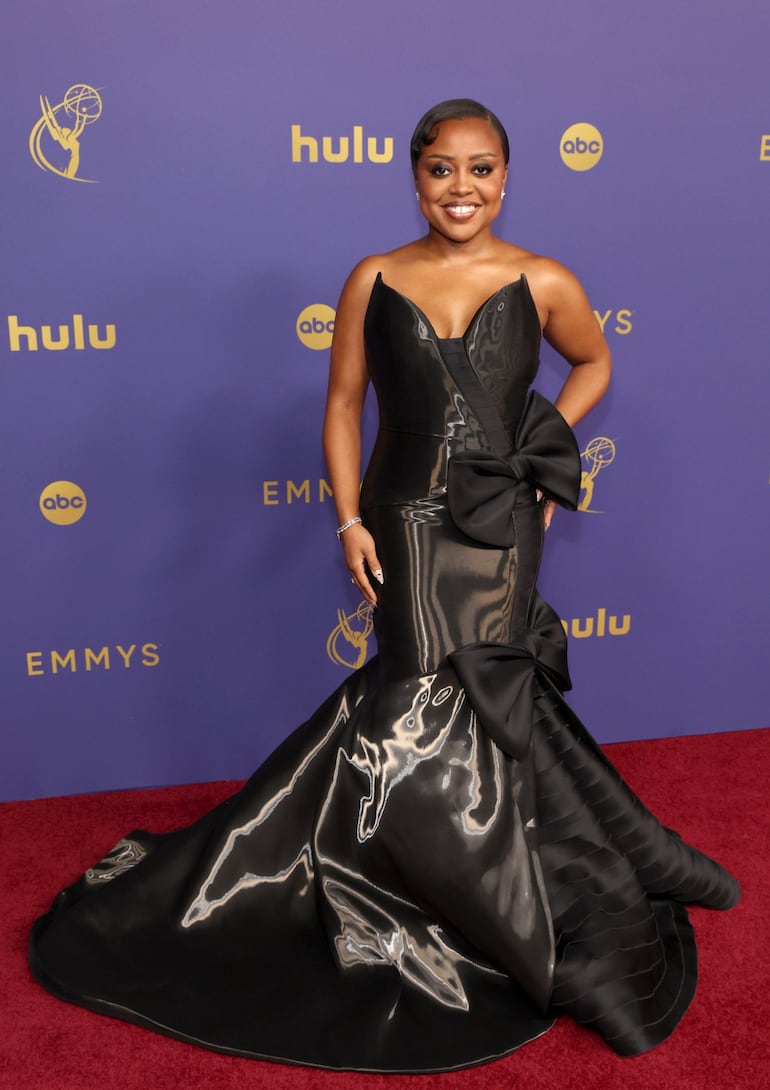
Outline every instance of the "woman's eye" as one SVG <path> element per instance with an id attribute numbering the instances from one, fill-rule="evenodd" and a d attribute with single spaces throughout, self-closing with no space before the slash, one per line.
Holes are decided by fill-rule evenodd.
<path id="1" fill-rule="evenodd" d="M 431 168 L 430 172 L 433 176 L 440 177 L 446 177 L 450 173 L 450 169 L 447 165 L 440 164 Z"/>
<path id="2" fill-rule="evenodd" d="M 474 172 L 480 175 L 485 176 L 489 175 L 492 171 L 493 167 L 488 164 L 482 164 L 477 164 L 474 168 Z"/>

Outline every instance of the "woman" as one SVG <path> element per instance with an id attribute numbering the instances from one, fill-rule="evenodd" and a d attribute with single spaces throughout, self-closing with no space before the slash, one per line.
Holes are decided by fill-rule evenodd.
<path id="1" fill-rule="evenodd" d="M 162 837 L 134 832 L 57 899 L 33 932 L 30 963 L 41 982 L 61 997 L 218 1050 L 325 1067 L 380 1071 L 439 1071 L 492 1060 L 546 1031 L 561 1011 L 594 1028 L 622 1055 L 648 1050 L 670 1034 L 692 998 L 697 970 L 694 942 L 683 901 L 726 909 L 739 897 L 735 879 L 659 824 L 622 782 L 560 696 L 569 685 L 562 625 L 534 590 L 544 533 L 556 501 L 576 507 L 581 461 L 570 428 L 604 394 L 610 354 L 579 283 L 562 266 L 495 239 L 491 229 L 504 195 L 509 146 L 499 119 L 477 103 L 456 99 L 432 109 L 418 125 L 412 144 L 415 184 L 429 233 L 410 245 L 360 263 L 344 288 L 337 316 L 324 438 L 346 561 L 354 581 L 375 609 L 379 656 L 354 673 L 259 769 L 242 791 L 187 829 Z M 528 388 L 536 374 L 541 330 L 573 367 L 554 407 Z M 380 431 L 359 498 L 361 406 L 370 375 L 379 399 Z"/>

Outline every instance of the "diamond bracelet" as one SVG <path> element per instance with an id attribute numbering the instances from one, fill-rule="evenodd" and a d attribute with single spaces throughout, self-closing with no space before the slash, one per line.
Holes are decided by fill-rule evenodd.
<path id="1" fill-rule="evenodd" d="M 338 540 L 341 539 L 341 534 L 354 525 L 358 524 L 362 524 L 362 518 L 357 515 L 344 523 L 337 528 L 336 533 Z"/>

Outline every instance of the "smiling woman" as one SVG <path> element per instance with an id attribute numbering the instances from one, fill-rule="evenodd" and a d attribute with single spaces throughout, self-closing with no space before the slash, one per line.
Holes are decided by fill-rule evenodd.
<path id="1" fill-rule="evenodd" d="M 414 242 L 360 262 L 347 281 L 336 314 L 324 433 L 325 449 L 347 568 L 374 612 L 378 656 L 360 668 L 258 769 L 244 789 L 192 826 L 164 837 L 136 831 L 62 894 L 34 928 L 30 962 L 40 982 L 65 999 L 216 1050 L 324 1067 L 387 1072 L 441 1071 L 489 1061 L 544 1033 L 562 1012 L 593 1028 L 620 1054 L 634 1056 L 671 1034 L 695 993 L 696 950 L 684 902 L 726 909 L 739 899 L 736 880 L 656 821 L 611 766 L 562 697 L 570 685 L 563 625 L 535 590 L 544 534 L 556 504 L 577 507 L 581 460 L 570 428 L 603 396 L 610 373 L 609 350 L 580 283 L 562 266 L 493 235 L 507 174 L 508 142 L 499 119 L 477 102 L 453 99 L 424 115 L 412 141 L 414 178 L 428 232 Z M 554 406 L 532 390 L 542 335 L 562 354 L 570 371 Z M 381 430 L 360 488 L 361 410 L 370 381 L 377 394 Z"/>
<path id="2" fill-rule="evenodd" d="M 474 221 L 477 229 L 485 218 L 488 225 L 498 215 L 503 197 L 508 171 L 509 150 L 508 139 L 503 126 L 495 115 L 467 99 L 467 116 L 458 118 L 456 105 L 445 103 L 429 111 L 418 124 L 411 142 L 410 151 L 421 210 L 430 224 L 440 230 L 445 221 L 460 223 Z"/>
<path id="3" fill-rule="evenodd" d="M 415 178 L 422 211 L 431 227 L 455 241 L 467 241 L 469 236 L 446 234 L 453 224 L 472 225 L 474 233 L 489 227 L 500 211 L 508 170 L 501 145 L 489 121 L 478 119 L 446 120 L 425 148 L 416 165 Z"/>

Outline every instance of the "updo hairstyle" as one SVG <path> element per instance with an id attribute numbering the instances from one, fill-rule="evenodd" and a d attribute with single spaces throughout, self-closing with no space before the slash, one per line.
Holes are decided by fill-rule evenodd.
<path id="1" fill-rule="evenodd" d="M 499 119 L 492 111 L 473 99 L 458 98 L 443 101 L 427 111 L 417 124 L 410 142 L 410 153 L 413 172 L 416 172 L 416 166 L 424 147 L 430 147 L 438 137 L 438 127 L 442 121 L 476 118 L 488 121 L 492 126 L 501 141 L 506 166 L 509 160 L 509 141 L 506 131 Z"/>

